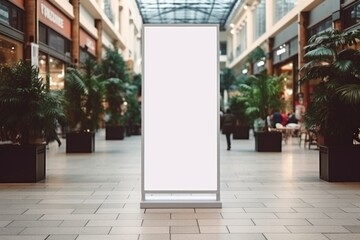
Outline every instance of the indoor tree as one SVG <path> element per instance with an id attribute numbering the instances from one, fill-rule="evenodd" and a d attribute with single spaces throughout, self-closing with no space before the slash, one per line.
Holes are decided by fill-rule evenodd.
<path id="1" fill-rule="evenodd" d="M 348 31 L 343 32 L 333 29 L 312 36 L 309 40 L 309 44 L 305 47 L 306 53 L 303 57 L 307 62 L 302 69 L 303 76 L 300 81 L 318 81 L 313 94 L 312 99 L 305 114 L 305 122 L 308 127 L 315 127 L 320 135 L 324 136 L 327 143 L 346 145 L 352 145 L 353 136 L 360 126 L 360 51 L 354 47 L 360 39 L 360 30 Z"/>

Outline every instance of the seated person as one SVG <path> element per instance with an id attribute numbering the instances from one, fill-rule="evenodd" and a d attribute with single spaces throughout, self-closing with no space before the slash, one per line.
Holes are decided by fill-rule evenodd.
<path id="1" fill-rule="evenodd" d="M 286 125 L 290 123 L 294 123 L 297 124 L 298 123 L 298 119 L 297 121 L 296 117 L 294 113 L 290 113 L 288 117 L 288 120 Z"/>
<path id="2" fill-rule="evenodd" d="M 272 116 L 272 127 L 275 128 L 277 123 L 280 123 L 281 124 L 283 120 L 283 118 L 280 112 L 278 111 L 274 111 L 273 115 Z"/>

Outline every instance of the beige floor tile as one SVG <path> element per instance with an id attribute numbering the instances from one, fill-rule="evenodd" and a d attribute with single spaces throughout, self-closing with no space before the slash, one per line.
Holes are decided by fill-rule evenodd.
<path id="1" fill-rule="evenodd" d="M 139 236 L 140 235 L 135 234 L 133 235 L 80 235 L 75 239 L 78 240 L 138 240 Z"/>
<path id="2" fill-rule="evenodd" d="M 171 240 L 266 240 L 264 236 L 261 234 L 171 234 Z"/>
<path id="3" fill-rule="evenodd" d="M 286 226 L 303 225 L 311 225 L 307 220 L 303 219 L 253 219 L 253 223 L 254 222 L 256 226 Z"/>
<path id="4" fill-rule="evenodd" d="M 252 226 L 255 224 L 249 219 L 199 219 L 198 222 L 200 226 L 222 226 L 226 225 L 243 226 Z"/>
<path id="5" fill-rule="evenodd" d="M 306 219 L 313 225 L 317 225 L 330 226 L 334 226 L 355 225 L 360 226 L 360 221 L 357 219 Z"/>
<path id="6" fill-rule="evenodd" d="M 142 220 L 91 220 L 86 224 L 87 228 L 88 226 L 91 227 L 110 226 L 121 226 L 136 227 L 136 226 L 140 227 L 142 223 Z"/>
<path id="7" fill-rule="evenodd" d="M 156 220 L 146 219 L 144 220 L 143 221 L 142 226 L 146 227 L 163 226 L 197 226 L 197 221 L 192 219 L 193 220 L 173 220 L 175 219 L 167 220 Z"/>
<path id="8" fill-rule="evenodd" d="M 229 231 L 227 227 L 225 226 L 200 226 L 200 231 L 202 234 L 211 233 L 219 233 L 217 234 L 225 233 L 229 233 Z"/>
<path id="9" fill-rule="evenodd" d="M 60 226 L 60 225 L 63 221 L 58 220 L 54 221 L 23 221 L 15 220 L 17 221 L 13 221 L 6 227 L 53 227 Z"/>
<path id="10" fill-rule="evenodd" d="M 288 229 L 283 226 L 228 226 L 230 233 L 289 233 Z"/>
<path id="11" fill-rule="evenodd" d="M 171 238 L 170 239 L 170 234 L 144 234 L 146 235 L 141 234 L 139 238 L 139 240 L 170 240 Z"/>
<path id="12" fill-rule="evenodd" d="M 47 240 L 73 240 L 77 239 L 78 235 L 51 235 L 47 238 L 45 239 Z"/>
<path id="13" fill-rule="evenodd" d="M 29 227 L 24 229 L 25 230 L 21 232 L 21 234 L 28 235 L 49 234 L 61 235 L 78 234 L 102 235 L 107 234 L 110 232 L 110 227 Z"/>
<path id="14" fill-rule="evenodd" d="M 350 231 L 341 226 L 287 226 L 290 232 L 295 233 L 346 233 Z"/>
<path id="15" fill-rule="evenodd" d="M 173 234 L 194 234 L 199 233 L 199 227 L 197 226 L 171 226 L 170 229 L 170 233 Z"/>
<path id="16" fill-rule="evenodd" d="M 360 234 L 325 234 L 326 237 L 331 240 L 359 240 L 360 238 Z"/>
<path id="17" fill-rule="evenodd" d="M 268 234 L 266 233 L 264 234 L 267 239 L 268 240 L 329 240 L 324 235 L 320 234 Z"/>
<path id="18" fill-rule="evenodd" d="M 112 227 L 110 234 L 169 234 L 169 228 L 171 227 Z"/>

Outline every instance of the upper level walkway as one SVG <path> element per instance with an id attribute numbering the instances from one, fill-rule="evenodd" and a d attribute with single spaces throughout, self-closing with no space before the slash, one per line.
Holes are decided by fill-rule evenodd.
<path id="1" fill-rule="evenodd" d="M 318 176 L 318 151 L 300 147 L 297 139 L 290 139 L 287 144 L 283 143 L 283 153 L 258 153 L 254 151 L 254 140 L 232 140 L 232 151 L 226 151 L 225 136 L 220 135 L 221 193 L 222 209 L 140 209 L 141 136 L 131 136 L 122 141 L 105 141 L 104 131 L 100 130 L 96 136 L 96 152 L 91 154 L 65 154 L 65 140 L 59 149 L 55 143 L 50 145 L 47 157 L 47 181 L 34 184 L 0 184 L 0 239 L 15 240 L 160 240 L 330 240 L 360 239 L 360 183 L 330 183 L 320 180 Z"/>

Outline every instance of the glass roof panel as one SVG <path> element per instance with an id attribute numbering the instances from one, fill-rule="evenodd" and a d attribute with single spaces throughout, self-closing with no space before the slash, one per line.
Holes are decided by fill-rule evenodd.
<path id="1" fill-rule="evenodd" d="M 212 24 L 220 24 L 220 28 L 224 28 L 227 19 L 230 14 L 232 9 L 238 0 L 136 0 L 138 6 L 144 23 L 157 24 L 187 23 Z"/>

